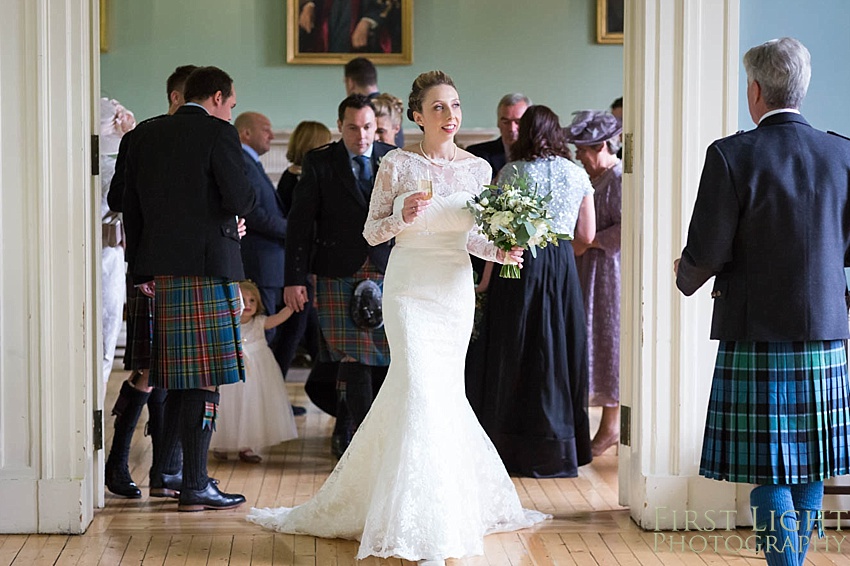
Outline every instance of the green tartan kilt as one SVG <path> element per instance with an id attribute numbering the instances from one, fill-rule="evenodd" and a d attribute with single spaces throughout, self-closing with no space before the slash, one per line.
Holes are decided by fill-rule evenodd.
<path id="1" fill-rule="evenodd" d="M 850 409 L 846 354 L 843 340 L 801 342 L 750 342 L 722 341 L 719 346 L 708 408 L 699 474 L 712 479 L 761 484 L 802 484 L 850 473 Z"/>

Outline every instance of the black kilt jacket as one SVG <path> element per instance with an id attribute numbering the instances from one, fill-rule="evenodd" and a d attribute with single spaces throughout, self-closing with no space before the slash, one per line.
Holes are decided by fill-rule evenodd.
<path id="1" fill-rule="evenodd" d="M 766 117 L 757 128 L 718 140 L 708 148 L 686 244 L 678 270 L 677 287 L 688 296 L 714 275 L 712 339 L 731 341 L 809 341 L 848 338 L 848 315 L 845 299 L 846 282 L 844 273 L 850 247 L 850 139 L 814 129 L 800 114 L 785 112 Z"/>

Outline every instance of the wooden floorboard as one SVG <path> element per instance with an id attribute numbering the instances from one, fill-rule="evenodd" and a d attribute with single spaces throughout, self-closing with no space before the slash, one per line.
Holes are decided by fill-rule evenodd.
<path id="1" fill-rule="evenodd" d="M 297 376 L 287 386 L 293 402 L 308 407 L 307 415 L 297 418 L 299 438 L 262 453 L 263 462 L 252 466 L 232 457 L 226 461 L 208 460 L 209 474 L 219 479 L 222 490 L 243 493 L 248 503 L 240 508 L 217 512 L 177 513 L 175 500 L 148 497 L 148 477 L 152 453 L 150 439 L 140 434 L 147 418 L 145 409 L 131 449 L 130 471 L 144 493 L 141 499 L 129 500 L 107 494 L 105 508 L 97 511 L 85 535 L 0 535 L 0 566 L 56 565 L 61 566 L 113 565 L 172 566 L 278 565 L 321 566 L 415 566 L 411 562 L 395 558 L 355 561 L 358 543 L 268 532 L 244 520 L 249 507 L 292 506 L 308 500 L 321 486 L 336 462 L 330 455 L 331 419 L 308 402 Z M 533 529 L 485 537 L 484 555 L 448 560 L 448 566 L 601 566 L 605 565 L 646 566 L 744 566 L 765 564 L 762 556 L 747 550 L 735 551 L 736 543 L 752 535 L 748 530 L 720 532 L 718 549 L 702 548 L 706 533 L 657 533 L 641 531 L 630 519 L 628 510 L 619 506 L 617 496 L 617 459 L 613 448 L 570 479 L 512 478 L 523 505 L 549 513 L 554 517 Z M 807 566 L 850 566 L 850 532 L 826 531 L 833 536 L 829 549 L 824 544 L 808 555 Z M 127 373 L 115 371 L 110 379 L 105 407 L 109 410 Z M 106 447 L 111 441 L 112 429 L 110 420 L 106 421 Z M 835 543 L 847 532 L 848 537 L 838 550 Z M 672 545 L 658 536 L 678 536 Z"/>

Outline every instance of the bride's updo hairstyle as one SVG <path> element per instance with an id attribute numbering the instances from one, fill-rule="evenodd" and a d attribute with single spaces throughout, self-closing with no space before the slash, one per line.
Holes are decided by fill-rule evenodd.
<path id="1" fill-rule="evenodd" d="M 527 108 L 519 123 L 518 138 L 511 148 L 511 157 L 516 160 L 530 161 L 557 156 L 571 159 L 572 157 L 564 131 L 559 122 L 559 116 L 548 107 L 543 105 L 532 105 Z"/>
<path id="2" fill-rule="evenodd" d="M 408 102 L 407 116 L 409 120 L 415 122 L 413 112 L 422 112 L 422 104 L 428 90 L 436 86 L 443 85 L 447 85 L 456 89 L 455 85 L 450 76 L 441 71 L 436 70 L 420 74 L 413 83 Z M 421 125 L 419 130 L 423 130 Z"/>

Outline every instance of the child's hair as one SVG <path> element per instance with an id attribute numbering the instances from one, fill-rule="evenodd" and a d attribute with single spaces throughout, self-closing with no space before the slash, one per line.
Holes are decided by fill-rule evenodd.
<path id="1" fill-rule="evenodd" d="M 383 93 L 372 99 L 376 112 L 376 117 L 386 116 L 390 118 L 392 124 L 396 127 L 401 127 L 402 115 L 404 109 L 404 105 L 402 100 L 388 93 Z"/>
<path id="2" fill-rule="evenodd" d="M 242 291 L 243 295 L 248 294 L 248 293 L 253 294 L 255 299 L 257 303 L 256 314 L 265 314 L 265 310 L 263 305 L 261 299 L 260 293 L 258 287 L 251 281 L 249 280 L 239 281 L 239 285 Z"/>

